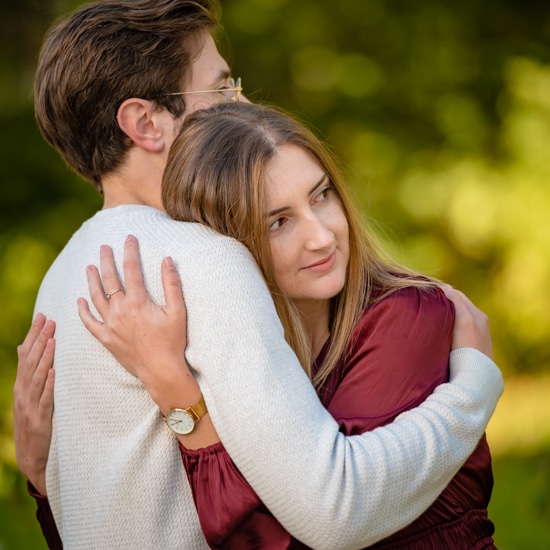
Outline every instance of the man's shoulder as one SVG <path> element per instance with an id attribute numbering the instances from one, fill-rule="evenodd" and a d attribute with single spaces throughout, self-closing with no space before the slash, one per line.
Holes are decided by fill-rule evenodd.
<path id="1" fill-rule="evenodd" d="M 99 246 L 106 244 L 112 247 L 116 255 L 122 251 L 125 238 L 130 233 L 138 238 L 141 248 L 157 252 L 159 256 L 188 254 L 197 249 L 217 249 L 221 251 L 234 248 L 244 248 L 242 245 L 204 225 L 193 223 L 176 221 L 160 210 L 143 205 L 122 205 L 117 207 L 100 211 L 84 222 L 80 228 L 75 232 L 62 251 L 60 256 L 79 256 L 91 250 L 94 255 L 99 255 Z"/>
<path id="2" fill-rule="evenodd" d="M 122 237 L 122 242 L 127 234 L 133 234 L 138 238 L 141 252 L 164 257 L 168 255 L 178 258 L 185 258 L 199 256 L 205 261 L 207 256 L 214 258 L 227 258 L 248 256 L 249 252 L 243 244 L 230 237 L 220 234 L 204 224 L 177 221 L 171 218 L 163 212 L 152 208 L 147 208 L 143 210 L 135 210 L 132 216 L 128 216 L 125 220 L 125 232 Z"/>
<path id="3" fill-rule="evenodd" d="M 144 206 L 128 205 L 101 211 L 85 222 L 71 238 L 49 269 L 42 286 L 49 288 L 65 284 L 69 281 L 81 290 L 87 287 L 85 276 L 86 266 L 91 264 L 99 266 L 100 248 L 102 244 L 112 247 L 119 272 L 123 274 L 124 241 L 130 233 L 138 239 L 143 272 L 148 280 L 160 282 L 160 264 L 164 257 L 171 256 L 183 277 L 187 280 L 221 278 L 232 277 L 239 280 L 247 277 L 258 280 L 259 271 L 249 251 L 239 242 L 216 232 L 204 225 L 175 221 L 159 210 Z"/>

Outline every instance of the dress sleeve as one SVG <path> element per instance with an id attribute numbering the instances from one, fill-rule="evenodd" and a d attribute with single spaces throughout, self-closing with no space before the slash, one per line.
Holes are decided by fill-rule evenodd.
<path id="1" fill-rule="evenodd" d="M 439 289 L 424 289 L 409 287 L 395 292 L 365 311 L 352 336 L 352 345 L 345 362 L 333 377 L 335 388 L 327 407 L 346 435 L 360 434 L 386 424 L 403 412 L 419 405 L 433 392 L 435 388 L 449 379 L 449 360 L 454 319 L 454 306 Z"/>
<path id="2" fill-rule="evenodd" d="M 50 550 L 63 550 L 63 545 L 47 498 L 39 494 L 33 485 L 29 482 L 27 482 L 27 491 L 35 500 L 37 504 L 36 516 L 42 530 L 45 539 Z"/>
<path id="3" fill-rule="evenodd" d="M 361 435 L 347 437 L 339 431 L 339 426 L 319 400 L 312 385 L 284 340 L 284 333 L 267 289 L 246 251 L 228 258 L 232 246 L 210 244 L 201 256 L 204 271 L 181 263 L 181 276 L 188 314 L 188 361 L 195 371 L 216 429 L 235 465 L 264 504 L 293 536 L 315 549 L 358 548 L 367 546 L 402 528 L 421 514 L 439 495 L 477 445 L 503 389 L 502 375 L 492 361 L 476 350 L 465 350 L 451 358 L 451 384 L 442 384 L 420 407 L 399 415 L 395 422 Z"/>
<path id="4" fill-rule="evenodd" d="M 180 443 L 180 449 L 203 532 L 210 548 L 224 550 L 240 550 L 248 548 L 258 548 L 276 550 L 288 549 L 291 541 L 290 535 L 269 512 L 237 469 L 221 443 L 199 450 L 187 450 Z"/>

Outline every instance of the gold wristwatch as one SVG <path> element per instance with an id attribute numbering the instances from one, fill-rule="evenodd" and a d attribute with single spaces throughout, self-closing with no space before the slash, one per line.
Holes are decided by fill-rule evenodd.
<path id="1" fill-rule="evenodd" d="M 203 395 L 201 399 L 194 405 L 184 409 L 176 408 L 172 408 L 167 414 L 164 419 L 170 429 L 171 428 L 177 435 L 185 435 L 189 434 L 194 430 L 195 426 L 208 410 Z"/>

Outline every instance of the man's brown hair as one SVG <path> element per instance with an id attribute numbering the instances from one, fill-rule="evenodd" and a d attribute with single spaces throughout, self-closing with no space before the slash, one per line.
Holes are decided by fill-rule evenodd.
<path id="1" fill-rule="evenodd" d="M 34 86 L 35 112 L 38 125 L 45 139 L 59 152 L 70 167 L 90 181 L 101 191 L 101 177 L 117 168 L 132 143 L 117 124 L 117 110 L 127 98 L 136 97 L 153 101 L 160 108 L 165 108 L 176 117 L 181 115 L 186 107 L 183 97 L 162 94 L 180 90 L 194 57 L 199 54 L 205 32 L 213 33 L 220 27 L 219 18 L 220 8 L 217 0 L 105 0 L 84 6 L 52 27 L 46 37 L 39 57 Z"/>

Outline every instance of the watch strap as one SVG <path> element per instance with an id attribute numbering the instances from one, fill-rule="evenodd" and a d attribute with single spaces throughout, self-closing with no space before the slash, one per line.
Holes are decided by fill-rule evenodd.
<path id="1" fill-rule="evenodd" d="M 188 412 L 192 415 L 196 424 L 208 411 L 203 395 L 201 394 L 200 400 L 194 405 L 185 409 Z"/>

